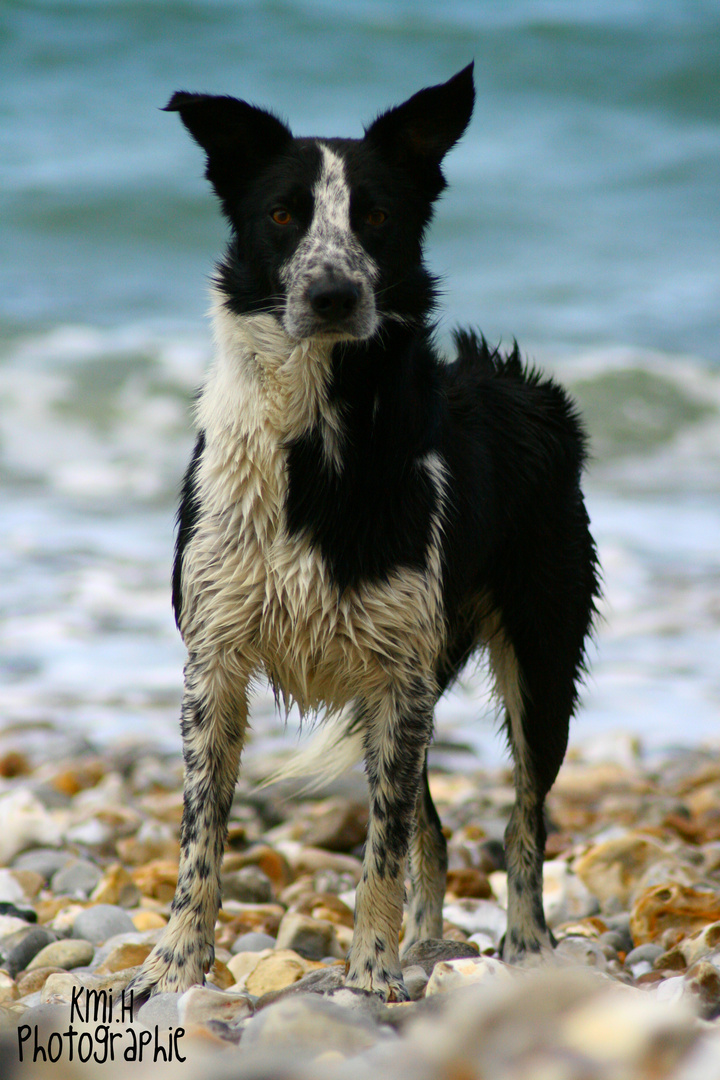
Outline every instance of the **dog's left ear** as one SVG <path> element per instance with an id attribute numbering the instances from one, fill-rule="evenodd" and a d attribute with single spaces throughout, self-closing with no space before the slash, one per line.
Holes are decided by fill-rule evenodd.
<path id="1" fill-rule="evenodd" d="M 445 155 L 462 136 L 471 118 L 475 95 L 473 77 L 473 62 L 446 82 L 421 90 L 404 103 L 381 114 L 365 132 L 366 140 L 394 158 L 420 170 L 429 182 L 433 177 L 438 189 L 431 193 L 434 197 L 446 186 L 440 167 Z"/>

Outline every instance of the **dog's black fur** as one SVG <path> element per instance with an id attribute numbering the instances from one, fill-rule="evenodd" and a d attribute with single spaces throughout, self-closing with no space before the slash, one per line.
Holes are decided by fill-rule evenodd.
<path id="1" fill-rule="evenodd" d="M 404 999 L 398 949 L 405 868 L 410 855 L 411 887 L 405 942 L 441 935 L 446 846 L 427 783 L 426 759 L 435 702 L 481 645 L 487 647 L 515 762 L 517 800 L 506 834 L 509 900 L 504 956 L 514 961 L 552 947 L 542 909 L 543 804 L 563 759 L 598 591 L 597 561 L 580 487 L 585 438 L 573 406 L 558 384 L 525 367 L 517 351 L 503 356 L 470 332 L 457 333 L 455 362 L 441 362 L 431 335 L 436 285 L 423 264 L 422 242 L 435 201 L 445 185 L 440 161 L 468 126 L 474 99 L 471 67 L 380 116 L 359 140 L 296 139 L 275 116 L 234 99 L 177 93 L 169 104 L 207 153 L 207 173 L 233 230 L 216 282 L 219 359 L 200 401 L 198 442 L 183 486 L 173 583 L 175 613 L 189 652 L 182 714 L 186 772 L 181 865 L 171 923 L 133 985 L 138 995 L 200 982 L 212 961 L 222 850 L 245 724 L 247 686 L 255 671 L 264 667 L 279 694 L 306 709 L 352 707 L 348 728 L 362 737 L 371 801 L 371 819 L 347 978 L 348 984 Z"/>

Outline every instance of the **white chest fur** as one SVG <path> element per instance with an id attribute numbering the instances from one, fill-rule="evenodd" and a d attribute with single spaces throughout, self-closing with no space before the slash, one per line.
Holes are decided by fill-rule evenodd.
<path id="1" fill-rule="evenodd" d="M 327 400 L 326 391 L 330 368 L 330 346 L 309 342 L 293 343 L 271 316 L 234 317 L 219 303 L 214 314 L 218 354 L 198 405 L 198 422 L 207 439 L 196 477 L 199 510 L 197 527 L 182 557 L 183 603 L 181 630 L 189 650 L 201 653 L 208 659 L 219 654 L 245 677 L 262 667 L 281 694 L 305 710 L 320 707 L 339 708 L 358 695 L 410 674 L 419 666 L 431 671 L 443 640 L 439 549 L 443 483 L 442 462 L 434 455 L 417 464 L 428 469 L 437 489 L 440 510 L 433 521 L 426 569 L 398 568 L 385 582 L 364 584 L 339 594 L 320 552 L 302 535 L 288 534 L 284 517 L 287 476 L 286 442 L 318 424 L 330 466 L 341 468 L 342 422 Z"/>

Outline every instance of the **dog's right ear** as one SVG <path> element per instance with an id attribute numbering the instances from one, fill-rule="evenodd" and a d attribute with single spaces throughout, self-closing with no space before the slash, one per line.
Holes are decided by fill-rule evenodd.
<path id="1" fill-rule="evenodd" d="M 233 97 L 189 93 L 180 91 L 173 94 L 164 111 L 178 111 L 182 121 L 195 140 L 205 151 L 207 159 L 206 175 L 222 202 L 225 211 L 230 217 L 230 205 L 250 173 L 263 163 L 280 152 L 292 138 L 292 133 L 279 119 L 270 113 Z"/>

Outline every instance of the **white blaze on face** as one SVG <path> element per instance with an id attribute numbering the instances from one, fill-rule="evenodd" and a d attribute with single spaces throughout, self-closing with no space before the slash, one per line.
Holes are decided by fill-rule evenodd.
<path id="1" fill-rule="evenodd" d="M 322 332 L 322 327 L 308 300 L 307 289 L 324 278 L 351 282 L 358 290 L 359 298 L 356 310 L 348 319 L 342 337 L 364 339 L 372 335 L 377 327 L 378 319 L 374 301 L 373 284 L 378 274 L 377 267 L 352 230 L 350 218 L 351 193 L 343 159 L 324 144 L 318 142 L 322 158 L 320 174 L 313 190 L 313 216 L 309 227 L 292 256 L 281 270 L 281 277 L 287 288 L 286 306 L 283 322 L 290 337 L 301 338 Z"/>

